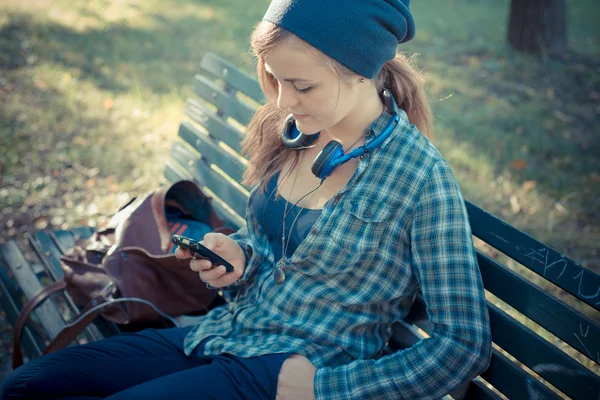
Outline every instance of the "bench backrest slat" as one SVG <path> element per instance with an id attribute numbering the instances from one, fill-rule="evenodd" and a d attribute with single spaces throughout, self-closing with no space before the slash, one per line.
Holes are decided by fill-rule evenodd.
<path id="1" fill-rule="evenodd" d="M 473 234 L 518 262 L 596 309 L 600 311 L 600 276 L 577 264 L 573 261 L 533 238 L 509 225 L 494 216 L 471 203 L 467 202 L 468 210 Z"/>
<path id="2" fill-rule="evenodd" d="M 531 283 L 509 269 L 499 264 L 482 253 L 478 252 L 478 261 L 486 289 L 530 319 L 536 322 L 593 361 L 600 352 L 600 328 L 596 322 L 565 304 L 552 297 Z"/>
<path id="3" fill-rule="evenodd" d="M 255 101 L 262 104 L 264 101 L 264 96 L 259 84 L 256 79 L 238 68 L 233 67 L 230 63 L 213 53 L 207 53 L 201 62 L 201 67 L 210 73 L 224 81 L 226 85 L 230 86 L 233 89 L 241 92 Z"/>
<path id="4" fill-rule="evenodd" d="M 230 124 L 216 115 L 213 111 L 208 109 L 199 102 L 194 99 L 190 99 L 187 101 L 185 113 L 195 122 L 202 126 L 208 132 L 211 137 L 217 138 L 238 153 L 241 153 L 242 147 L 241 148 L 242 134 Z"/>
<path id="5" fill-rule="evenodd" d="M 477 377 L 474 381 L 472 381 L 463 399 L 464 400 L 499 400 L 503 399 L 500 395 L 493 391 L 492 389 L 488 388 L 486 383 Z"/>
<path id="6" fill-rule="evenodd" d="M 245 194 L 224 177 L 220 175 L 209 166 L 204 160 L 197 158 L 197 155 L 188 147 L 182 143 L 175 143 L 172 152 L 172 157 L 179 162 L 181 166 L 184 170 L 189 172 L 192 177 L 206 186 L 216 195 L 233 209 L 237 214 L 241 216 L 245 215 L 245 210 L 247 202 L 247 194 Z"/>
<path id="7" fill-rule="evenodd" d="M 185 122 L 180 125 L 179 136 L 201 154 L 206 163 L 217 165 L 226 174 L 236 182 L 241 182 L 243 174 L 246 168 L 246 164 L 242 163 L 239 158 L 234 157 L 216 144 L 214 140 L 201 132 L 190 123 Z"/>
<path id="8" fill-rule="evenodd" d="M 575 361 L 556 346 L 551 344 L 488 301 L 493 336 L 495 343 L 525 365 L 562 391 L 573 398 L 590 398 L 590 386 L 600 388 L 600 378 L 583 365 Z M 426 307 L 422 295 L 418 295 L 411 311 L 405 319 L 405 323 L 414 324 L 430 335 L 432 332 L 432 325 L 427 320 Z M 411 337 L 409 332 L 405 329 L 399 329 L 395 326 L 393 339 L 402 344 L 402 348 L 408 347 L 417 342 L 418 338 Z M 577 379 L 580 385 L 573 385 L 573 379 Z"/>
<path id="9" fill-rule="evenodd" d="M 194 91 L 198 96 L 216 107 L 218 111 L 216 114 L 222 117 L 231 117 L 243 125 L 247 125 L 250 121 L 256 110 L 249 105 L 241 102 L 236 98 L 235 94 L 228 93 L 206 77 L 201 75 L 196 75 L 194 85 Z"/>
<path id="10" fill-rule="evenodd" d="M 215 212 L 225 221 L 227 225 L 235 229 L 240 228 L 246 221 L 236 213 L 227 205 L 221 200 L 219 198 L 213 197 L 212 204 L 215 209 Z M 164 173 L 165 178 L 170 182 L 175 182 L 181 180 L 195 180 L 198 182 L 202 182 L 198 179 L 196 179 L 187 171 L 183 171 L 180 165 L 170 160 L 167 163 Z"/>
<path id="11" fill-rule="evenodd" d="M 510 399 L 560 399 L 560 397 L 539 381 L 535 379 L 531 379 L 531 375 L 514 363 L 511 360 L 496 349 L 492 349 L 492 359 L 489 367 L 481 376 Z"/>
<path id="12" fill-rule="evenodd" d="M 530 329 L 517 321 L 492 303 L 488 302 L 493 336 L 495 343 L 514 357 L 564 393 L 573 398 L 588 398 L 590 394 L 588 389 L 591 384 L 600 387 L 600 378 L 581 364 L 575 361 L 556 346 L 549 343 Z M 580 383 L 574 385 L 574 380 Z"/>

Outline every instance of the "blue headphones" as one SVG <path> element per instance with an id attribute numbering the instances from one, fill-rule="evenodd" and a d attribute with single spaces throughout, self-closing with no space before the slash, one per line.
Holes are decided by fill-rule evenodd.
<path id="1" fill-rule="evenodd" d="M 398 124 L 400 119 L 399 115 L 395 112 L 396 104 L 394 98 L 387 89 L 383 91 L 383 99 L 387 108 L 392 114 L 392 119 L 384 131 L 380 134 L 370 143 L 352 150 L 349 154 L 344 154 L 343 145 L 337 141 L 333 140 L 328 143 L 317 156 L 314 161 L 311 168 L 314 175 L 323 180 L 329 176 L 338 166 L 351 159 L 359 157 L 376 149 L 388 138 Z M 306 135 L 297 129 L 293 115 L 290 115 L 284 123 L 281 134 L 281 138 L 285 147 L 293 149 L 304 149 L 309 147 L 318 139 L 319 133 L 310 135 Z"/>

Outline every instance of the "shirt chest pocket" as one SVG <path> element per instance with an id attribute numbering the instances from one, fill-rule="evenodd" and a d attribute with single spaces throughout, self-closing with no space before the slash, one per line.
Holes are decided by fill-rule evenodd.
<path id="1" fill-rule="evenodd" d="M 340 204 L 338 209 L 331 215 L 320 235 L 315 239 L 319 242 L 309 256 L 313 264 L 313 268 L 331 273 L 338 273 L 359 265 L 363 267 L 374 259 L 381 250 L 381 244 L 388 230 L 392 213 L 391 207 L 370 198 L 354 198 Z"/>
<path id="2" fill-rule="evenodd" d="M 386 205 L 369 198 L 358 198 L 343 203 L 342 211 L 336 220 L 333 228 L 331 237 L 336 245 L 340 247 L 343 252 L 350 254 L 357 254 L 364 255 L 378 248 L 383 237 L 383 235 L 390 222 L 391 208 Z"/>

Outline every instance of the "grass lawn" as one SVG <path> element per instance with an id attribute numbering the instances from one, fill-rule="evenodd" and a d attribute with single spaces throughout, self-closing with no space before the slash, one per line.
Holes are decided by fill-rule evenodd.
<path id="1" fill-rule="evenodd" d="M 74 2 L 65 0 L 5 0 L 0 3 L 0 239 L 0 243 L 29 230 L 51 227 L 68 229 L 80 225 L 100 226 L 114 209 L 130 197 L 157 186 L 183 114 L 185 100 L 192 95 L 192 79 L 203 53 L 212 50 L 253 74 L 248 37 L 255 23 L 261 19 L 269 0 L 191 0 L 94 0 Z M 600 93 L 600 3 L 596 0 L 567 2 L 570 52 L 561 61 L 542 61 L 510 50 L 505 42 L 509 0 L 430 0 L 412 2 L 418 31 L 415 40 L 401 47 L 409 53 L 418 53 L 417 64 L 425 72 L 436 121 L 435 142 L 454 169 L 466 198 L 600 274 L 600 144 L 599 135 Z"/>

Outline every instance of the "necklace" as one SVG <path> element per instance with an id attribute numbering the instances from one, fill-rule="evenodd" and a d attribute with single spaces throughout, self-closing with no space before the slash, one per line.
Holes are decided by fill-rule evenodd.
<path id="1" fill-rule="evenodd" d="M 300 201 L 310 194 L 311 194 L 311 199 L 316 190 L 324 183 L 322 181 L 317 187 L 303 196 L 291 207 L 289 212 L 287 211 L 288 203 L 290 203 L 286 200 L 283 214 L 281 243 L 282 253 L 281 259 L 278 264 L 274 272 L 274 279 L 277 284 L 280 285 L 284 283 L 286 279 L 285 269 L 286 267 L 286 255 L 293 227 L 300 215 L 301 211 L 295 217 L 290 227 L 290 234 L 286 242 L 286 228 L 285 230 L 287 216 L 291 213 Z M 296 181 L 299 174 L 299 170 L 297 170 L 288 198 L 291 198 L 291 196 L 295 187 Z"/>
<path id="2" fill-rule="evenodd" d="M 302 197 L 291 207 L 289 213 L 287 210 L 289 202 L 286 199 L 283 215 L 281 235 L 281 244 L 282 254 L 281 259 L 278 263 L 274 272 L 274 280 L 279 286 L 285 282 L 286 278 L 285 270 L 286 266 L 287 249 L 291 238 L 291 234 L 293 227 L 300 215 L 301 211 L 295 217 L 290 227 L 290 234 L 286 242 L 286 221 L 287 217 L 294 209 L 299 202 L 311 193 L 311 199 L 313 194 L 320 188 L 323 183 L 323 179 L 320 184 L 314 189 Z M 297 169 L 288 198 L 291 198 L 299 173 L 299 169 Z M 359 142 L 363 135 L 361 135 L 345 150 L 346 152 Z"/>

